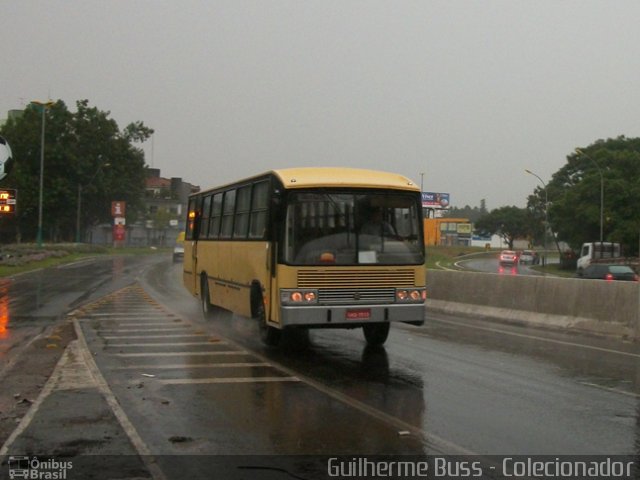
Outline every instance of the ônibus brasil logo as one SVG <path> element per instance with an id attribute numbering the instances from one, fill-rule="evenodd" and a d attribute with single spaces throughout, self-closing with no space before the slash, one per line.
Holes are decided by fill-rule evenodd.
<path id="1" fill-rule="evenodd" d="M 9 476 L 10 480 L 17 479 L 40 480 L 63 480 L 67 479 L 67 471 L 72 469 L 72 462 L 68 461 L 61 461 L 49 458 L 47 459 L 38 459 L 37 457 L 21 456 L 9 456 L 8 460 Z"/>

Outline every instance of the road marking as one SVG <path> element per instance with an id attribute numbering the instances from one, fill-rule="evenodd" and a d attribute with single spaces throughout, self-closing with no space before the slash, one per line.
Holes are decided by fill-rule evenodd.
<path id="1" fill-rule="evenodd" d="M 116 316 L 118 319 L 131 320 L 140 320 L 146 318 L 150 320 L 157 319 L 159 315 L 165 316 L 169 316 L 163 311 L 159 311 L 157 314 L 144 316 L 142 315 L 125 315 L 121 313 L 116 312 L 112 313 L 86 313 L 81 315 L 81 318 L 94 319 L 99 320 L 103 319 L 108 320 Z M 148 309 L 143 311 L 148 312 Z"/>
<path id="2" fill-rule="evenodd" d="M 141 323 L 118 323 L 118 327 L 153 327 L 174 326 L 187 326 L 189 325 L 182 321 L 178 322 L 174 320 L 172 321 L 155 322 Z"/>
<path id="3" fill-rule="evenodd" d="M 84 356 L 80 350 L 84 347 L 78 340 L 70 342 L 65 351 L 59 359 L 51 375 L 48 379 L 38 396 L 22 419 L 6 441 L 0 448 L 0 461 L 8 454 L 10 448 L 18 437 L 26 430 L 40 409 L 43 402 L 56 388 L 60 382 L 62 372 L 70 361 L 72 356 Z M 82 376 L 82 387 L 92 386 L 88 384 L 93 378 L 90 372 L 86 372 L 88 376 Z M 73 351 L 76 355 L 71 355 Z"/>
<path id="4" fill-rule="evenodd" d="M 448 271 L 457 271 L 457 270 L 449 268 L 440 264 L 440 261 L 437 261 L 436 264 L 437 267 L 443 270 Z"/>
<path id="5" fill-rule="evenodd" d="M 399 431 L 407 431 L 425 443 L 428 448 L 439 452 L 471 455 L 476 453 L 434 434 L 428 433 L 423 426 L 416 426 L 357 399 L 310 378 L 265 357 L 257 352 L 245 350 L 242 346 L 227 338 L 220 336 L 226 343 L 238 350 L 229 350 L 202 352 L 150 352 L 120 353 L 106 354 L 113 357 L 130 358 L 152 358 L 156 359 L 176 357 L 188 358 L 209 357 L 229 358 L 233 356 L 242 355 L 254 359 L 268 367 L 272 368 L 283 376 L 272 377 L 235 377 L 227 378 L 221 377 L 203 378 L 163 379 L 153 378 L 149 381 L 162 385 L 225 384 L 247 384 L 259 382 L 287 382 L 296 383 L 300 382 L 306 386 L 358 411 L 384 424 L 389 428 Z M 155 368 L 155 372 L 162 371 L 165 367 L 161 365 L 143 367 L 139 365 L 135 366 L 128 365 L 126 370 L 137 369 L 143 371 L 149 368 Z M 158 331 L 158 329 L 128 330 L 110 330 L 110 333 L 130 333 L 138 331 L 142 333 Z M 187 363 L 180 365 L 173 363 L 173 370 L 182 369 L 188 371 L 191 366 Z M 98 334 L 107 333 L 94 323 L 92 326 Z M 241 366 L 230 362 L 224 362 L 229 364 L 229 368 Z M 159 329 L 163 331 L 167 331 L 175 329 Z M 199 368 L 206 368 L 203 363 Z M 136 292 L 142 291 L 140 287 Z"/>
<path id="6" fill-rule="evenodd" d="M 142 461 L 145 465 L 152 476 L 156 480 L 166 480 L 165 475 L 157 464 L 155 459 L 152 455 L 151 451 L 133 425 L 120 405 L 113 392 L 110 388 L 106 380 L 102 375 L 90 352 L 78 320 L 74 318 L 73 322 L 82 355 L 86 365 L 94 379 L 99 389 L 125 432 L 140 456 Z"/>
<path id="7" fill-rule="evenodd" d="M 589 382 L 577 382 L 586 386 L 591 387 L 610 392 L 624 395 L 629 396 L 636 398 L 640 398 L 640 395 L 636 393 L 622 390 L 615 388 L 602 386 Z"/>
<path id="8" fill-rule="evenodd" d="M 183 379 L 158 379 L 157 382 L 164 385 L 183 385 L 206 384 L 228 384 L 251 383 L 264 383 L 287 382 L 300 382 L 300 379 L 296 377 L 243 377 L 229 378 L 213 377 L 215 378 Z"/>
<path id="9" fill-rule="evenodd" d="M 156 343 L 118 344 L 106 344 L 105 347 L 113 348 L 120 347 L 159 347 L 182 346 L 209 346 L 215 344 L 222 344 L 222 342 L 216 341 L 211 342 L 185 342 L 163 343 Z"/>
<path id="10" fill-rule="evenodd" d="M 579 343 L 541 337 L 540 336 L 525 334 L 489 327 L 484 327 L 463 322 L 458 322 L 435 317 L 431 317 L 432 320 L 453 325 L 473 328 L 479 330 L 487 331 L 495 333 L 499 333 L 512 336 L 542 341 L 544 342 L 582 348 L 597 351 L 622 355 L 640 359 L 640 354 L 629 352 L 581 344 Z M 425 335 L 427 333 L 415 332 L 421 335 Z"/>
<path id="11" fill-rule="evenodd" d="M 416 437 L 420 438 L 432 448 L 440 451 L 441 453 L 461 455 L 472 455 L 478 457 L 479 454 L 447 440 L 435 434 L 430 433 L 420 427 L 415 426 L 401 419 L 369 405 L 364 402 L 325 385 L 307 376 L 299 374 L 292 369 L 273 361 L 270 361 L 271 365 L 276 369 L 285 374 L 291 377 L 298 378 L 301 382 L 314 389 L 336 400 L 378 420 L 399 431 L 405 431 L 409 432 Z M 267 358 L 256 352 L 249 352 L 255 357 L 265 362 L 270 362 Z M 226 339 L 232 345 L 237 345 L 232 339 Z"/>
<path id="12" fill-rule="evenodd" d="M 130 333 L 143 332 L 164 332 L 162 331 L 171 332 L 181 330 L 188 330 L 192 328 L 189 324 L 184 326 L 172 327 L 163 328 L 145 329 L 118 329 L 100 330 L 101 333 L 125 333 L 132 332 Z"/>
<path id="13" fill-rule="evenodd" d="M 129 339 L 148 339 L 169 338 L 173 338 L 198 337 L 208 336 L 204 333 L 197 333 L 195 334 L 181 334 L 149 335 L 123 335 L 107 336 L 101 337 L 106 340 Z M 217 342 L 221 342 L 220 340 L 216 340 Z"/>
<path id="14" fill-rule="evenodd" d="M 188 370 L 196 368 L 225 368 L 258 367 L 268 367 L 272 366 L 271 364 L 262 362 L 238 362 L 236 363 L 215 363 L 193 364 L 175 364 L 161 365 L 157 364 L 149 365 L 132 365 L 108 368 L 111 370 L 139 370 L 162 369 L 183 369 Z"/>
<path id="15" fill-rule="evenodd" d="M 193 356 L 215 356 L 226 355 L 247 354 L 250 352 L 244 351 L 214 351 L 210 352 L 160 352 L 138 353 L 124 353 L 110 354 L 119 357 L 161 357 L 182 356 L 186 357 Z"/>

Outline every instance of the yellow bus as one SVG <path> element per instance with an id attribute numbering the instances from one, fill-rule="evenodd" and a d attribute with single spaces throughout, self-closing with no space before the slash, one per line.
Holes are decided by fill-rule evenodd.
<path id="1" fill-rule="evenodd" d="M 423 324 L 426 293 L 426 277 L 420 189 L 410 180 L 398 174 L 359 169 L 325 167 L 280 169 L 194 194 L 189 197 L 183 269 L 184 283 L 188 290 L 201 300 L 203 312 L 209 316 L 213 305 L 258 320 L 262 339 L 268 345 L 278 345 L 283 328 L 362 328 L 368 345 L 381 345 L 386 341 L 391 322 Z"/>

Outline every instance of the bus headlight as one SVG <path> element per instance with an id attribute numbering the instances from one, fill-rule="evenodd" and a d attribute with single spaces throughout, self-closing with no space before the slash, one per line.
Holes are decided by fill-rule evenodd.
<path id="1" fill-rule="evenodd" d="M 280 289 L 280 299 L 281 305 L 303 305 L 318 304 L 318 294 L 317 290 L 301 289 Z"/>
<path id="2" fill-rule="evenodd" d="M 401 303 L 423 303 L 426 298 L 426 289 L 422 288 L 412 288 L 408 289 L 396 289 L 396 302 Z"/>

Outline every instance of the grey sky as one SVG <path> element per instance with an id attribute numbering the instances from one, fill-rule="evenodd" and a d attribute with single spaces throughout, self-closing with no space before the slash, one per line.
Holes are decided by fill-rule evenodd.
<path id="1" fill-rule="evenodd" d="M 424 171 L 424 190 L 450 193 L 453 206 L 476 205 L 485 197 L 489 210 L 506 204 L 522 206 L 539 181 L 524 172 L 526 167 L 548 181 L 576 146 L 585 146 L 600 138 L 640 136 L 640 1 L 431 1 L 362 1 L 120 0 L 18 1 L 3 0 L 0 36 L 4 60 L 0 71 L 0 118 L 10 109 L 21 108 L 31 100 L 62 99 L 74 110 L 76 100 L 86 99 L 101 110 L 108 110 L 121 128 L 138 119 L 156 130 L 151 159 L 151 142 L 146 143 L 147 162 L 163 172 L 205 188 L 278 167 L 339 165 L 397 171 L 418 181 Z"/>

